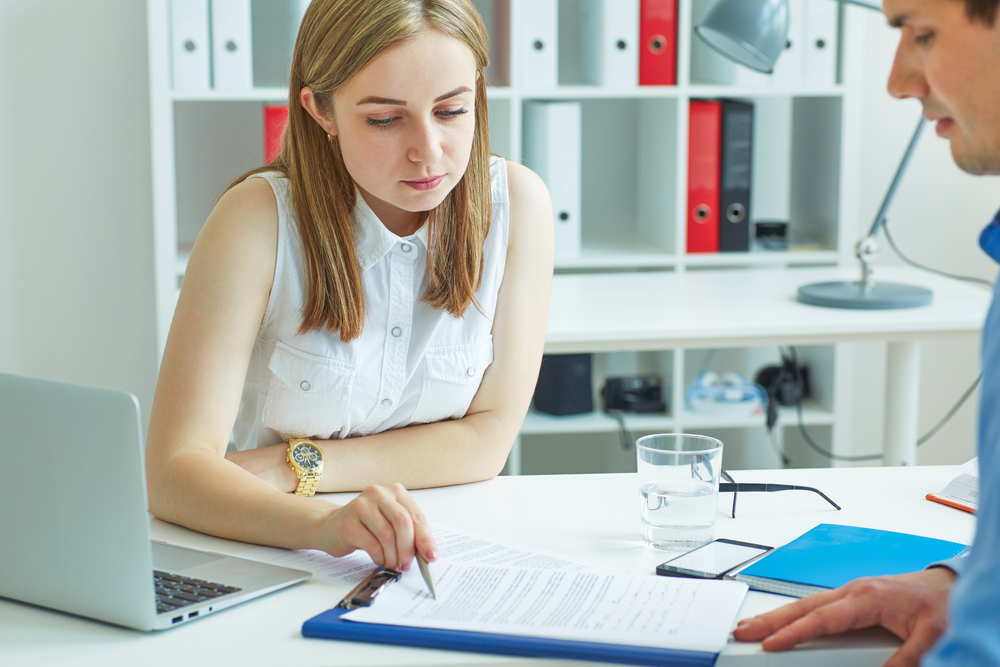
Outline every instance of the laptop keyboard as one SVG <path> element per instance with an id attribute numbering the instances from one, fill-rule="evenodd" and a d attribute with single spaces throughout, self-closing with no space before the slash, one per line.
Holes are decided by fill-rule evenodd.
<path id="1" fill-rule="evenodd" d="M 158 613 L 166 613 L 191 604 L 221 597 L 241 590 L 242 589 L 213 582 L 185 577 L 160 571 L 154 571 L 154 580 Z"/>

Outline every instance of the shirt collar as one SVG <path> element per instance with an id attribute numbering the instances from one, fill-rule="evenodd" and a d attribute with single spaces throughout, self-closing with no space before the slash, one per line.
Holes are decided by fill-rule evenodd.
<path id="1" fill-rule="evenodd" d="M 979 238 L 980 247 L 992 258 L 1000 264 L 1000 210 L 993 219 L 982 232 Z"/>
<path id="2" fill-rule="evenodd" d="M 366 271 L 377 263 L 398 243 L 403 241 L 418 242 L 426 249 L 428 236 L 426 221 L 415 233 L 408 237 L 400 237 L 388 230 L 369 206 L 359 191 L 356 191 L 356 205 L 352 216 L 354 231 L 356 251 L 362 272 Z"/>

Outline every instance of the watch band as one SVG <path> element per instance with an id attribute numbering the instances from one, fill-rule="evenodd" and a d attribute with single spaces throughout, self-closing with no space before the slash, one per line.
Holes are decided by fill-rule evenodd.
<path id="1" fill-rule="evenodd" d="M 313 496 L 317 490 L 319 482 L 319 478 L 313 474 L 310 473 L 300 477 L 298 486 L 294 492 L 295 495 L 308 496 Z"/>

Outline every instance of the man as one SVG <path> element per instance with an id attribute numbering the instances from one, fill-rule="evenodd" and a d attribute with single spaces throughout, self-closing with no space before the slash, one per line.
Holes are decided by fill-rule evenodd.
<path id="1" fill-rule="evenodd" d="M 781 651 L 816 637 L 879 624 L 898 635 L 905 643 L 886 664 L 892 667 L 922 663 L 926 666 L 953 665 L 1000 665 L 1000 424 L 1000 300 L 995 296 L 983 330 L 982 357 L 983 378 L 978 433 L 981 497 L 977 533 L 970 555 L 912 574 L 858 580 L 839 589 L 810 596 L 769 613 L 741 622 L 734 634 L 739 641 L 761 641 L 766 651 Z M 1000 21 L 997 16 L 999 0 L 884 0 L 884 11 L 891 25 L 901 30 L 901 39 L 887 87 L 894 97 L 920 99 L 926 117 L 937 124 L 937 134 L 949 140 L 953 157 L 960 168 L 972 174 L 1000 174 Z M 980 242 L 986 252 L 1000 263 L 1000 213 L 983 232 Z"/>

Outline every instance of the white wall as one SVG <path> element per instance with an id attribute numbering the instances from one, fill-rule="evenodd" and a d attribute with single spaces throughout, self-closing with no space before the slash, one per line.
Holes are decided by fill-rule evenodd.
<path id="1" fill-rule="evenodd" d="M 147 416 L 155 384 L 156 362 L 153 292 L 150 151 L 145 3 L 137 0 L 1 0 L 0 5 L 0 371 L 134 391 Z"/>
<path id="2" fill-rule="evenodd" d="M 998 266 L 978 248 L 977 237 L 1000 206 L 1000 180 L 994 177 L 973 177 L 959 170 L 952 161 L 947 141 L 936 136 L 932 125 L 927 126 L 888 215 L 888 224 L 900 249 L 914 260 L 945 271 L 993 280 Z M 880 13 L 854 8 L 850 11 L 866 12 L 867 78 L 864 84 L 867 117 L 864 134 L 859 217 L 857 231 L 858 239 L 868 231 L 919 118 L 921 106 L 915 101 L 892 100 L 885 88 L 899 36 Z M 922 343 L 919 431 L 921 435 L 935 425 L 975 379 L 979 371 L 979 341 L 977 336 Z M 856 353 L 856 389 L 852 432 L 858 453 L 875 450 L 882 439 L 884 373 L 871 370 L 885 368 L 885 345 L 857 345 Z M 978 402 L 978 391 L 939 433 L 918 450 L 919 464 L 959 463 L 975 455 L 975 415 Z M 901 264 L 883 239 L 882 265 Z"/>

